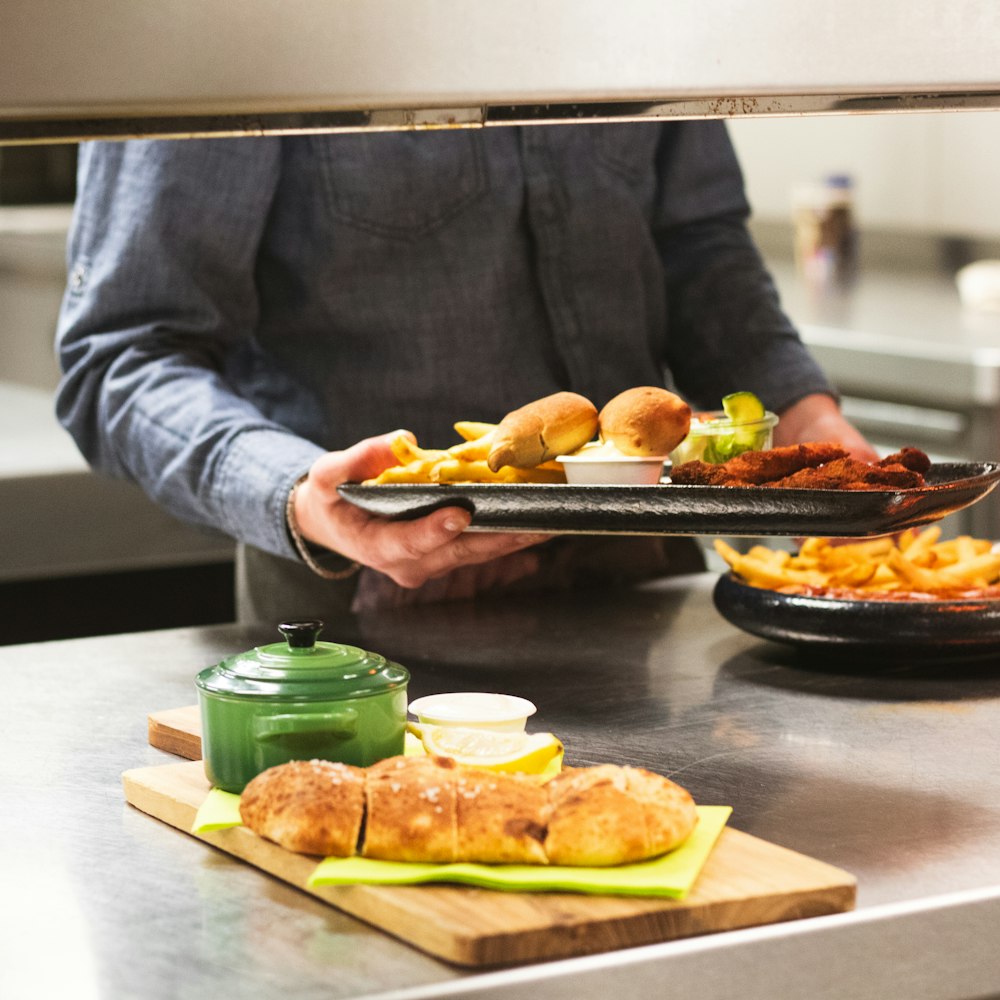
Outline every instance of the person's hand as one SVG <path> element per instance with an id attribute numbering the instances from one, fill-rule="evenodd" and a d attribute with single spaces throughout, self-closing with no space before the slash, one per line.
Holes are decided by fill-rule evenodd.
<path id="1" fill-rule="evenodd" d="M 339 497 L 337 485 L 369 479 L 397 462 L 388 444 L 399 432 L 388 435 L 366 439 L 343 451 L 329 452 L 318 459 L 294 493 L 294 517 L 303 537 L 384 574 L 403 587 L 412 589 L 461 567 L 493 563 L 493 567 L 482 567 L 488 574 L 509 582 L 534 572 L 538 565 L 537 554 L 525 550 L 549 537 L 545 534 L 466 532 L 472 516 L 460 507 L 443 508 L 421 518 L 408 521 L 390 521 L 366 512 Z"/>
<path id="2" fill-rule="evenodd" d="M 780 414 L 780 420 L 774 431 L 774 444 L 778 446 L 809 442 L 826 441 L 836 442 L 846 449 L 853 458 L 867 462 L 877 461 L 880 457 L 864 436 L 845 419 L 834 399 L 824 394 L 813 394 L 803 398 Z"/>

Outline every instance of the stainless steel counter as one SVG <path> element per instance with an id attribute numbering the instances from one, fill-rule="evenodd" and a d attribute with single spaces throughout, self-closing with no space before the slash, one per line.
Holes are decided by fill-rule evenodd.
<path id="1" fill-rule="evenodd" d="M 778 285 L 784 307 L 795 322 L 803 338 L 841 393 L 844 413 L 885 454 L 905 444 L 920 446 L 938 461 L 988 461 L 1000 455 L 1000 314 L 963 309 L 952 274 L 927 266 L 902 269 L 863 267 L 851 287 L 816 290 L 801 280 L 789 258 L 776 253 L 773 244 L 767 261 Z M 1000 538 L 1000 499 L 992 497 L 947 521 L 951 534 L 968 533 L 990 538 Z"/>
<path id="2" fill-rule="evenodd" d="M 1000 955 L 994 944 L 1000 920 L 1000 663 L 866 666 L 849 660 L 829 667 L 738 632 L 717 616 L 710 600 L 714 576 L 706 574 L 618 594 L 592 593 L 410 609 L 353 619 L 328 637 L 382 651 L 412 669 L 411 696 L 462 687 L 510 691 L 531 698 L 540 708 L 532 728 L 552 729 L 564 739 L 569 763 L 640 763 L 676 777 L 701 801 L 733 804 L 733 826 L 849 870 L 859 878 L 856 912 L 511 970 L 471 973 L 441 963 L 125 805 L 120 772 L 173 759 L 146 744 L 146 713 L 195 702 L 193 675 L 226 654 L 275 637 L 270 629 L 200 628 L 0 648 L 6 707 L 0 720 L 0 997 L 64 995 L 76 998 L 355 997 L 605 997 L 614 989 L 633 995 L 763 998 L 968 998 L 1000 995 Z"/>

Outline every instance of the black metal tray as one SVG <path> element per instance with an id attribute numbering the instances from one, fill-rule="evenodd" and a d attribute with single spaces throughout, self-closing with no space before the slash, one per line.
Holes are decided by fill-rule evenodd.
<path id="1" fill-rule="evenodd" d="M 895 660 L 903 658 L 922 662 L 987 657 L 1000 653 L 1000 599 L 942 600 L 850 600 L 781 593 L 749 585 L 730 573 L 720 577 L 713 591 L 714 605 L 727 621 L 744 631 L 758 637 L 805 648 L 828 657 L 841 652 L 852 658 Z"/>
<path id="2" fill-rule="evenodd" d="M 522 484 L 343 484 L 338 491 L 347 500 L 369 512 L 397 519 L 419 517 L 446 506 L 460 506 L 472 512 L 472 530 L 536 531 L 557 534 L 631 534 L 638 535 L 821 536 L 860 537 L 886 534 L 932 522 L 977 502 L 993 490 L 1000 478 L 1000 463 L 942 463 L 931 466 L 925 487 L 891 491 L 827 490 L 678 485 L 602 486 Z"/>

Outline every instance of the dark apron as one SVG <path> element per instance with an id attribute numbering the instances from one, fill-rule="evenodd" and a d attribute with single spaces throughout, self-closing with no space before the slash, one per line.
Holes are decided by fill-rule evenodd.
<path id="1" fill-rule="evenodd" d="M 431 581 L 417 589 L 401 588 L 382 574 L 366 568 L 347 581 L 326 581 L 301 564 L 242 544 L 237 548 L 236 577 L 237 619 L 242 623 L 277 623 L 288 619 L 319 618 L 331 625 L 351 613 L 454 599 L 455 595 L 448 576 Z M 558 537 L 537 547 L 541 562 L 537 572 L 499 589 L 493 587 L 473 594 L 540 590 L 626 586 L 659 577 L 704 571 L 705 567 L 703 552 L 693 538 L 609 536 Z M 464 585 L 461 596 L 470 597 L 468 585 Z"/>

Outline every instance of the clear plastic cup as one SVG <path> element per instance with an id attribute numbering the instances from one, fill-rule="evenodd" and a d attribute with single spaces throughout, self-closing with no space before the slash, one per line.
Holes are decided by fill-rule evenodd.
<path id="1" fill-rule="evenodd" d="M 723 410 L 697 414 L 692 418 L 690 432 L 670 456 L 671 462 L 676 465 L 695 460 L 718 464 L 747 451 L 763 451 L 773 446 L 773 430 L 779 421 L 779 416 L 767 410 L 764 417 L 755 421 L 734 423 Z"/>

